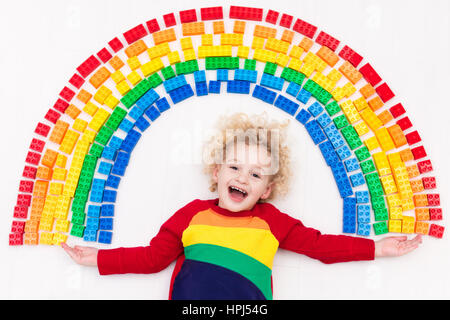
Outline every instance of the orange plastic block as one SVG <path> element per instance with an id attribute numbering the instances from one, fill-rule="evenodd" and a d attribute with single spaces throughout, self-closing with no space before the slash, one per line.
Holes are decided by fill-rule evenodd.
<path id="1" fill-rule="evenodd" d="M 415 227 L 415 233 L 418 234 L 428 235 L 429 233 L 429 223 L 421 221 L 417 221 Z"/>
<path id="2" fill-rule="evenodd" d="M 43 157 L 42 158 L 41 163 L 46 166 L 50 168 L 52 168 L 54 165 L 58 154 L 59 153 L 55 151 L 50 149 L 47 149 Z"/>
<path id="3" fill-rule="evenodd" d="M 415 178 L 416 177 L 420 175 L 420 173 L 416 164 L 412 164 L 414 165 L 408 166 L 406 168 L 408 173 L 409 179 Z"/>
<path id="4" fill-rule="evenodd" d="M 33 191 L 33 199 L 36 198 L 45 198 L 47 193 L 48 185 L 49 187 L 49 182 L 47 181 L 41 180 L 37 180 L 36 182 L 35 180 Z"/>
<path id="5" fill-rule="evenodd" d="M 218 21 L 214 21 L 213 24 L 213 33 L 216 34 L 220 34 L 225 32 L 224 21 L 222 20 Z"/>
<path id="6" fill-rule="evenodd" d="M 236 20 L 234 24 L 233 31 L 233 33 L 238 33 L 243 34 L 245 31 L 246 21 Z"/>
<path id="7" fill-rule="evenodd" d="M 39 166 L 37 170 L 36 177 L 36 178 L 41 179 L 47 180 L 51 180 L 52 176 L 52 172 L 53 170 L 51 168 L 43 166 Z"/>
<path id="8" fill-rule="evenodd" d="M 25 222 L 25 226 L 24 231 L 27 233 L 34 233 L 38 232 L 39 221 L 37 220 L 28 220 Z"/>
<path id="9" fill-rule="evenodd" d="M 69 115 L 72 119 L 76 119 L 81 112 L 82 111 L 75 106 L 76 105 L 70 104 L 68 108 L 65 111 L 66 114 Z"/>
<path id="10" fill-rule="evenodd" d="M 124 66 L 124 62 L 117 56 L 114 56 L 110 61 L 109 59 L 109 63 L 116 71 L 118 70 L 122 67 Z"/>
<path id="11" fill-rule="evenodd" d="M 318 51 L 316 54 L 323 60 L 331 67 L 334 67 L 339 60 L 339 58 L 337 54 L 332 51 L 332 50 L 325 46 L 322 46 Z"/>
<path id="12" fill-rule="evenodd" d="M 362 75 L 350 62 L 346 61 L 340 66 L 339 70 L 352 84 L 356 84 L 362 77 Z"/>
<path id="13" fill-rule="evenodd" d="M 375 111 L 379 109 L 384 105 L 380 97 L 376 97 L 368 101 L 369 106 L 371 107 L 373 111 Z"/>
<path id="14" fill-rule="evenodd" d="M 424 191 L 424 188 L 422 179 L 419 179 L 415 180 L 410 180 L 411 188 L 413 193 L 416 193 Z"/>
<path id="15" fill-rule="evenodd" d="M 168 29 L 167 29 L 153 33 L 153 37 L 155 45 L 157 45 L 164 42 L 168 42 L 175 41 L 176 39 L 176 37 L 175 30 L 172 28 Z"/>
<path id="16" fill-rule="evenodd" d="M 78 100 L 83 101 L 81 102 L 86 103 L 92 98 L 92 94 L 87 91 L 83 89 L 81 89 L 77 96 L 76 96 Z"/>
<path id="17" fill-rule="evenodd" d="M 430 208 L 415 208 L 416 221 L 417 220 L 422 220 L 422 221 L 426 220 L 430 220 L 429 209 Z"/>
<path id="18" fill-rule="evenodd" d="M 142 53 L 146 51 L 148 48 L 144 41 L 141 39 L 135 42 L 127 48 L 126 47 L 125 52 L 128 57 L 129 58 L 135 56 L 137 56 Z M 157 43 L 155 42 L 155 44 L 159 44 Z"/>
<path id="19" fill-rule="evenodd" d="M 183 23 L 182 26 L 182 30 L 183 36 L 200 35 L 205 33 L 205 29 L 204 22 L 191 22 L 189 23 Z M 171 40 L 169 41 L 163 41 L 159 43 L 165 42 L 168 42 L 173 41 Z M 155 42 L 156 44 L 156 39 Z"/>
<path id="20" fill-rule="evenodd" d="M 394 125 L 387 128 L 387 129 L 396 147 L 398 148 L 406 144 L 407 142 L 406 138 L 403 132 L 398 124 L 396 124 Z M 380 118 L 381 114 L 377 116 Z M 389 112 L 387 109 L 385 112 Z"/>
<path id="21" fill-rule="evenodd" d="M 37 245 L 39 242 L 39 235 L 37 232 L 29 233 L 31 232 L 28 232 L 24 233 L 24 238 L 23 238 L 25 246 L 26 245 Z"/>
<path id="22" fill-rule="evenodd" d="M 366 99 L 373 95 L 376 91 L 375 90 L 371 84 L 368 83 L 365 85 L 359 90 L 360 92 Z"/>
<path id="23" fill-rule="evenodd" d="M 39 221 L 45 202 L 45 193 L 43 197 L 34 197 L 33 195 L 30 213 L 30 220 L 37 221 L 35 220 Z"/>
<path id="24" fill-rule="evenodd" d="M 56 124 L 55 125 L 49 138 L 49 140 L 55 143 L 60 144 L 64 137 L 69 126 L 69 123 L 65 122 L 61 120 L 57 120 Z"/>
<path id="25" fill-rule="evenodd" d="M 302 48 L 306 51 L 309 51 L 312 46 L 313 46 L 314 42 L 309 38 L 305 36 L 300 42 L 299 45 Z"/>
<path id="26" fill-rule="evenodd" d="M 411 148 L 407 148 L 403 150 L 399 151 L 402 161 L 406 163 L 406 162 L 414 160 L 414 157 L 410 149 Z"/>
<path id="27" fill-rule="evenodd" d="M 390 122 L 390 121 L 394 119 L 392 115 L 389 110 L 385 110 L 378 114 L 378 117 L 383 123 L 385 125 Z"/>
<path id="28" fill-rule="evenodd" d="M 290 30 L 284 29 L 283 33 L 281 37 L 281 40 L 289 43 L 293 43 L 292 42 L 294 36 L 294 32 Z"/>
<path id="29" fill-rule="evenodd" d="M 267 39 L 268 38 L 275 38 L 276 36 L 277 30 L 274 28 L 258 25 L 256 25 L 254 31 L 253 36 L 259 37 Z"/>
<path id="30" fill-rule="evenodd" d="M 427 196 L 426 194 L 415 194 L 413 197 L 414 203 L 416 207 L 426 207 L 428 205 L 428 201 Z"/>
<path id="31" fill-rule="evenodd" d="M 103 66 L 93 74 L 93 75 L 89 80 L 90 83 L 97 89 L 110 77 L 111 73 L 107 68 Z M 87 102 L 88 101 L 84 102 L 87 103 Z"/>

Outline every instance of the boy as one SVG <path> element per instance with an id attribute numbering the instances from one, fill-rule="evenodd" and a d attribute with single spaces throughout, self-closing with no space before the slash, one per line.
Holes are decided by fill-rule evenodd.
<path id="1" fill-rule="evenodd" d="M 72 248 L 63 243 L 63 247 L 73 260 L 82 265 L 97 266 L 101 275 L 124 273 L 155 273 L 165 268 L 177 258 L 171 281 L 169 299 L 272 299 L 271 274 L 274 255 L 279 247 L 309 256 L 325 263 L 365 260 L 372 260 L 376 257 L 402 255 L 416 249 L 421 242 L 420 235 L 409 241 L 406 237 L 388 237 L 378 241 L 342 235 L 322 235 L 319 231 L 305 227 L 300 221 L 281 212 L 266 201 L 286 193 L 289 176 L 289 150 L 284 144 L 285 124 L 268 120 L 264 114 L 250 117 L 242 112 L 221 120 L 218 134 L 209 141 L 207 152 L 210 158 L 204 170 L 211 175 L 211 191 L 217 191 L 219 198 L 211 200 L 194 200 L 179 210 L 163 224 L 159 232 L 146 247 L 121 248 L 106 250 L 77 246 Z"/>

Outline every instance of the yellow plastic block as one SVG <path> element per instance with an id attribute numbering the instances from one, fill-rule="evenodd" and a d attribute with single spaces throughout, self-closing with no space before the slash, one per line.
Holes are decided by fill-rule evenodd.
<path id="1" fill-rule="evenodd" d="M 309 78 L 315 70 L 315 66 L 313 64 L 309 63 L 303 63 L 303 64 L 300 69 L 300 72 L 304 74 Z"/>
<path id="2" fill-rule="evenodd" d="M 211 34 L 205 34 L 201 35 L 201 45 L 204 46 L 212 46 L 213 44 L 213 35 Z"/>
<path id="3" fill-rule="evenodd" d="M 383 127 L 375 131 L 375 134 L 380 144 L 382 149 L 386 152 L 390 150 L 395 149 L 395 145 L 388 131 L 385 127 Z"/>
<path id="4" fill-rule="evenodd" d="M 117 84 L 124 80 L 125 80 L 125 76 L 123 74 L 120 70 L 118 70 L 111 74 L 111 76 L 112 80 Z"/>
<path id="5" fill-rule="evenodd" d="M 370 130 L 369 128 L 364 121 L 364 120 L 361 121 L 354 125 L 354 129 L 355 129 L 357 133 L 360 137 L 370 132 Z"/>
<path id="6" fill-rule="evenodd" d="M 65 181 L 67 174 L 67 170 L 62 168 L 54 168 L 52 178 L 53 180 L 64 181 Z"/>
<path id="7" fill-rule="evenodd" d="M 378 152 L 373 154 L 373 159 L 378 172 L 380 176 L 382 176 L 387 175 L 392 173 L 391 170 L 388 159 L 385 153 L 383 152 Z"/>
<path id="8" fill-rule="evenodd" d="M 142 78 L 137 71 L 133 71 L 127 75 L 127 78 L 130 83 L 134 86 L 142 80 Z"/>
<path id="9" fill-rule="evenodd" d="M 63 232 L 67 232 L 69 231 L 70 221 L 61 219 L 56 219 L 55 228 L 56 231 Z"/>
<path id="10" fill-rule="evenodd" d="M 241 45 L 241 46 L 238 47 L 237 56 L 240 58 L 247 59 L 249 54 L 250 48 L 250 47 Z"/>
<path id="11" fill-rule="evenodd" d="M 88 129 L 84 131 L 82 136 L 81 139 L 81 140 L 88 141 L 86 142 L 92 143 L 95 139 L 97 133 L 94 131 Z"/>
<path id="12" fill-rule="evenodd" d="M 387 155 L 388 160 L 391 167 L 392 168 L 398 165 L 402 165 L 403 163 L 399 152 L 394 152 Z"/>
<path id="13" fill-rule="evenodd" d="M 390 232 L 397 233 L 401 233 L 402 231 L 402 220 L 389 220 L 388 223 L 388 231 Z"/>
<path id="14" fill-rule="evenodd" d="M 278 53 L 280 53 L 287 54 L 290 44 L 287 42 L 273 38 L 268 38 L 265 45 L 265 49 L 277 52 Z"/>
<path id="15" fill-rule="evenodd" d="M 373 111 L 369 108 L 364 108 L 360 113 L 361 116 L 367 124 L 374 132 L 379 129 L 382 125 L 382 123 L 381 121 Z"/>
<path id="16" fill-rule="evenodd" d="M 67 160 L 67 156 L 66 156 L 62 154 L 58 154 L 55 164 L 55 165 L 59 167 L 64 168 L 66 167 Z"/>
<path id="17" fill-rule="evenodd" d="M 428 235 L 429 233 L 429 227 L 430 227 L 429 223 L 421 221 L 417 221 L 415 227 L 415 233 L 418 234 Z"/>
<path id="18" fill-rule="evenodd" d="M 181 61 L 181 59 L 178 51 L 172 51 L 167 55 L 169 60 L 169 63 L 172 65 L 177 63 Z"/>
<path id="19" fill-rule="evenodd" d="M 45 216 L 41 217 L 39 225 L 39 230 L 42 231 L 52 231 L 53 227 L 54 219 L 53 217 L 43 217 Z"/>
<path id="20" fill-rule="evenodd" d="M 71 202 L 71 197 L 63 195 L 62 195 L 58 197 L 58 198 L 54 214 L 55 219 L 60 219 L 64 220 L 67 219 L 68 214 Z"/>
<path id="21" fill-rule="evenodd" d="M 180 43 L 182 50 L 190 49 L 193 48 L 192 39 L 191 37 L 185 37 L 180 39 Z M 205 33 L 203 36 L 202 34 L 202 40 L 205 35 L 206 37 L 206 34 Z"/>
<path id="22" fill-rule="evenodd" d="M 304 59 L 304 61 L 306 64 L 310 64 L 314 66 L 315 70 L 319 72 L 323 72 L 327 66 L 328 66 L 326 62 L 324 61 L 319 57 L 313 53 L 312 52 L 308 52 Z"/>
<path id="23" fill-rule="evenodd" d="M 254 49 L 262 49 L 264 48 L 265 40 L 264 38 L 258 37 L 255 36 L 253 39 L 251 48 Z"/>
<path id="24" fill-rule="evenodd" d="M 51 182 L 49 188 L 49 194 L 54 195 L 61 195 L 63 190 L 63 183 L 55 182 Z"/>
<path id="25" fill-rule="evenodd" d="M 101 104 L 103 104 L 105 99 L 113 92 L 110 89 L 105 86 L 102 85 L 97 91 L 95 95 L 94 96 L 94 100 L 95 100 Z"/>
<path id="26" fill-rule="evenodd" d="M 97 131 L 98 132 L 110 115 L 111 114 L 104 109 L 100 108 L 92 119 L 89 123 L 88 126 L 95 131 Z"/>
<path id="27" fill-rule="evenodd" d="M 377 149 L 380 146 L 376 137 L 374 136 L 371 137 L 363 141 L 365 145 L 368 149 L 370 151 Z"/>
<path id="28" fill-rule="evenodd" d="M 131 88 L 126 81 L 127 80 L 124 80 L 122 81 L 116 85 L 116 88 L 122 96 L 126 95 L 131 89 Z"/>
<path id="29" fill-rule="evenodd" d="M 413 198 L 402 198 L 402 209 L 405 213 L 405 211 L 410 211 L 415 209 L 415 207 L 414 203 Z"/>
<path id="30" fill-rule="evenodd" d="M 357 111 L 352 101 L 350 100 L 348 100 L 343 103 L 340 104 L 340 106 L 345 115 L 350 123 L 352 124 L 362 119 L 360 115 Z"/>
<path id="31" fill-rule="evenodd" d="M 39 244 L 50 245 L 54 244 L 53 243 L 53 233 L 49 232 L 41 232 L 40 235 Z"/>
<path id="32" fill-rule="evenodd" d="M 220 45 L 218 46 L 199 46 L 198 49 L 198 58 L 212 57 L 231 56 L 232 54 L 232 46 L 228 45 Z"/>
<path id="33" fill-rule="evenodd" d="M 292 46 L 292 47 L 289 53 L 289 56 L 293 58 L 300 59 L 300 58 L 304 51 L 304 49 L 298 46 Z"/>
<path id="34" fill-rule="evenodd" d="M 80 118 L 77 118 L 74 122 L 72 126 L 73 129 L 76 130 L 81 133 L 86 129 L 88 122 Z"/>
<path id="35" fill-rule="evenodd" d="M 58 245 L 58 246 L 62 243 L 67 241 L 68 235 L 64 235 L 60 233 L 54 233 L 52 241 L 53 246 L 54 245 Z"/>
<path id="36" fill-rule="evenodd" d="M 337 87 L 339 88 L 336 88 L 331 92 L 334 99 L 339 102 L 340 101 L 345 97 L 345 92 L 343 88 L 341 87 Z"/>
<path id="37" fill-rule="evenodd" d="M 141 64 L 137 56 L 133 56 L 127 60 L 127 63 L 131 70 L 135 70 L 140 67 Z"/>
<path id="38" fill-rule="evenodd" d="M 220 43 L 221 45 L 225 45 L 238 46 L 243 45 L 243 34 L 228 33 L 224 33 L 220 35 Z"/>
<path id="39" fill-rule="evenodd" d="M 360 111 L 368 107 L 369 106 L 367 102 L 364 98 L 364 97 L 357 98 L 359 99 L 354 100 L 354 104 L 357 110 Z"/>
<path id="40" fill-rule="evenodd" d="M 415 221 L 414 217 L 408 216 L 403 216 L 402 221 L 402 233 L 414 233 L 415 231 Z"/>
<path id="41" fill-rule="evenodd" d="M 67 154 L 71 154 L 80 135 L 78 132 L 72 130 L 68 130 L 60 146 L 59 150 Z"/>
<path id="42" fill-rule="evenodd" d="M 275 52 L 264 49 L 255 49 L 254 52 L 253 59 L 255 59 L 262 62 L 268 62 L 275 63 L 277 55 L 277 53 Z"/>
<path id="43" fill-rule="evenodd" d="M 196 58 L 196 54 L 194 49 L 188 49 L 183 51 L 184 59 L 186 61 L 195 60 Z"/>
<path id="44" fill-rule="evenodd" d="M 335 82 L 339 81 L 341 79 L 342 75 L 339 71 L 335 69 L 331 69 L 329 73 L 328 72 L 327 77 L 331 80 Z"/>
<path id="45" fill-rule="evenodd" d="M 299 71 L 302 66 L 302 61 L 298 59 L 294 58 L 291 58 L 291 61 L 290 59 L 288 67 L 297 71 Z"/>
<path id="46" fill-rule="evenodd" d="M 381 179 L 382 186 L 386 195 L 395 193 L 397 192 L 397 188 L 393 177 L 392 175 L 388 175 L 386 176 L 380 177 L 380 181 Z"/>
<path id="47" fill-rule="evenodd" d="M 345 96 L 348 98 L 356 92 L 356 88 L 349 82 L 347 83 L 342 87 L 345 93 Z"/>
<path id="48" fill-rule="evenodd" d="M 403 211 L 401 207 L 399 206 L 397 207 L 390 207 L 389 210 L 389 219 L 402 219 L 403 213 Z"/>
<path id="49" fill-rule="evenodd" d="M 119 103 L 120 101 L 112 94 L 105 99 L 104 104 L 111 108 L 111 109 L 115 109 L 115 108 Z"/>
<path id="50" fill-rule="evenodd" d="M 49 218 L 53 218 L 57 204 L 57 203 L 59 196 L 57 195 L 48 194 L 45 199 L 45 202 L 43 208 L 42 207 L 41 217 Z"/>
<path id="51" fill-rule="evenodd" d="M 287 65 L 290 58 L 284 54 L 283 53 L 279 53 L 276 59 L 276 64 L 284 68 Z"/>
<path id="52" fill-rule="evenodd" d="M 147 77 L 152 74 L 164 68 L 164 65 L 161 59 L 162 58 L 156 58 L 144 64 L 140 67 L 140 69 L 145 77 Z"/>
<path id="53" fill-rule="evenodd" d="M 169 52 L 170 54 L 171 50 L 169 44 L 170 43 L 165 42 L 147 49 L 147 52 L 151 60 L 156 58 L 166 56 Z"/>

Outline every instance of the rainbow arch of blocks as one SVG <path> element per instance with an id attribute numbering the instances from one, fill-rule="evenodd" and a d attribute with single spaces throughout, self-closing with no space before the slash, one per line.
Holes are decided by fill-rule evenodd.
<path id="1" fill-rule="evenodd" d="M 125 173 L 131 154 L 143 133 L 169 109 L 188 98 L 222 93 L 248 94 L 280 109 L 303 125 L 322 154 L 334 177 L 343 201 L 343 232 L 363 236 L 378 235 L 386 233 L 419 233 L 441 238 L 445 229 L 434 220 L 443 220 L 439 194 L 433 193 L 436 183 L 431 162 L 401 103 L 394 103 L 394 93 L 364 58 L 332 36 L 303 20 L 272 10 L 235 6 L 227 8 L 221 6 L 180 11 L 178 15 L 171 13 L 138 25 L 110 41 L 108 45 L 82 63 L 61 91 L 57 100 L 37 126 L 27 154 L 9 238 L 9 245 L 36 244 L 56 245 L 66 241 L 69 235 L 82 238 L 87 242 L 111 243 L 115 201 L 121 178 Z"/>

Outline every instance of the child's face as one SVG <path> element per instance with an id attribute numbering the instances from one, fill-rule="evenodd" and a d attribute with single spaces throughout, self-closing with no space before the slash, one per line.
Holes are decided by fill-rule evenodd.
<path id="1" fill-rule="evenodd" d="M 219 197 L 219 206 L 233 212 L 235 212 L 252 209 L 259 199 L 267 199 L 270 195 L 272 186 L 271 177 L 268 173 L 271 166 L 271 160 L 270 153 L 263 147 L 259 147 L 253 144 L 247 145 L 241 142 L 236 144 L 234 148 L 227 148 L 225 160 L 224 164 L 217 165 L 213 173 L 213 178 L 216 183 Z"/>

